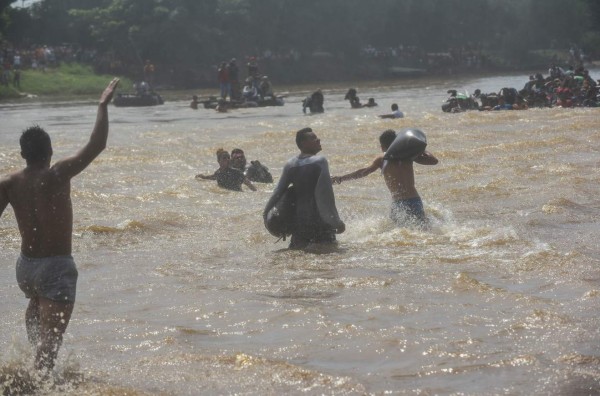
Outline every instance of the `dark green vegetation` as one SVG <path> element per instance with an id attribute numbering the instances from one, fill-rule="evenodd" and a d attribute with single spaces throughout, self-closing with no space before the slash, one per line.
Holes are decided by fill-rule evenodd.
<path id="1" fill-rule="evenodd" d="M 408 72 L 407 68 L 456 73 L 466 62 L 448 65 L 446 53 L 459 52 L 464 57 L 476 54 L 485 68 L 547 66 L 549 59 L 539 54 L 559 54 L 557 60 L 567 62 L 564 56 L 571 46 L 579 47 L 589 56 L 598 58 L 600 46 L 600 2 L 593 0 L 291 0 L 41 0 L 29 8 L 16 8 L 22 1 L 0 0 L 0 38 L 18 47 L 40 44 L 57 45 L 65 43 L 81 48 L 98 50 L 92 63 L 96 71 L 111 74 L 124 74 L 138 79 L 141 75 L 143 60 L 150 59 L 156 66 L 157 81 L 163 84 L 192 87 L 216 83 L 215 65 L 236 56 L 243 76 L 246 56 L 258 56 L 260 69 L 276 82 L 301 82 L 336 79 L 383 78 L 391 71 Z M 364 51 L 369 45 L 377 49 L 377 57 Z"/>

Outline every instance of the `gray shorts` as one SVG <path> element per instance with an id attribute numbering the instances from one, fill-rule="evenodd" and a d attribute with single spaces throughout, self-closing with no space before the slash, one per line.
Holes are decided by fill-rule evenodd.
<path id="1" fill-rule="evenodd" d="M 74 260 L 70 255 L 48 257 L 42 258 L 30 258 L 21 254 L 16 263 L 16 276 L 18 284 L 21 289 L 25 294 L 27 298 L 43 297 L 54 301 L 61 302 L 74 303 L 76 295 L 76 285 L 78 273 Z"/>

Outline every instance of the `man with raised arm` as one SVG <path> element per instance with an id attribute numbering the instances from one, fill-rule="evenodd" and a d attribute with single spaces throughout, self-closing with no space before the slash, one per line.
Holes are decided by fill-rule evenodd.
<path id="1" fill-rule="evenodd" d="M 21 252 L 16 265 L 17 284 L 30 300 L 25 317 L 28 338 L 36 350 L 35 365 L 37 369 L 51 370 L 54 366 L 62 340 L 73 310 L 76 292 L 77 270 L 71 254 L 72 248 L 73 213 L 71 199 L 71 179 L 85 169 L 106 147 L 109 125 L 107 107 L 119 82 L 115 77 L 109 84 L 100 97 L 96 121 L 89 140 L 76 154 L 51 164 L 51 159 L 53 152 L 49 135 L 40 126 L 33 126 L 24 131 L 20 137 L 21 155 L 26 160 L 26 168 L 0 179 L 0 216 L 9 203 L 13 208 L 22 240 Z"/>

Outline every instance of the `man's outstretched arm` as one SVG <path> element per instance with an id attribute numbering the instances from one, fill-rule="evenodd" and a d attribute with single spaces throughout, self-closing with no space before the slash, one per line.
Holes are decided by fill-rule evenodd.
<path id="1" fill-rule="evenodd" d="M 359 169 L 355 171 L 342 176 L 335 176 L 331 178 L 333 184 L 339 184 L 343 181 L 361 178 L 365 177 L 379 169 L 381 169 L 383 162 L 383 157 L 381 156 L 374 160 L 372 164 L 364 168 Z"/>
<path id="2" fill-rule="evenodd" d="M 119 78 L 114 78 L 108 85 L 100 97 L 96 121 L 88 143 L 76 154 L 63 160 L 56 162 L 53 168 L 61 178 L 71 178 L 75 176 L 85 169 L 105 148 L 107 142 L 109 126 L 108 111 L 107 107 L 113 96 L 116 88 L 119 82 Z"/>

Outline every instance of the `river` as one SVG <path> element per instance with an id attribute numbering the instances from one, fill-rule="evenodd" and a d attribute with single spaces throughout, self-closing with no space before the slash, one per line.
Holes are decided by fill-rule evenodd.
<path id="1" fill-rule="evenodd" d="M 57 363 L 58 383 L 45 394 L 98 395 L 238 395 L 321 394 L 338 395 L 439 394 L 574 395 L 600 394 L 600 199 L 599 108 L 535 109 L 524 111 L 443 113 L 440 107 L 449 88 L 494 92 L 504 87 L 521 88 L 529 76 L 519 74 L 480 78 L 408 80 L 354 85 L 363 101 L 374 96 L 380 107 L 352 110 L 343 98 L 349 85 L 323 86 L 326 113 L 312 116 L 302 114 L 300 100 L 316 86 L 289 90 L 284 107 L 244 109 L 224 113 L 188 107 L 190 94 L 152 108 L 110 108 L 110 136 L 107 150 L 73 182 L 74 255 L 79 271 L 77 302 Z M 259 159 L 278 179 L 285 161 L 297 153 L 295 131 L 309 125 L 318 135 L 334 176 L 368 165 L 379 153 L 378 135 L 384 130 L 416 127 L 427 133 L 428 149 L 441 161 L 437 166 L 415 166 L 416 183 L 434 227 L 429 231 L 394 227 L 389 218 L 390 197 L 380 174 L 334 186 L 338 210 L 347 227 L 334 254 L 313 254 L 289 251 L 263 228 L 261 212 L 273 189 L 273 184 L 257 184 L 258 191 L 231 192 L 193 177 L 198 173 L 211 173 L 217 168 L 215 150 L 243 148 L 249 160 Z M 89 138 L 96 111 L 93 98 L 86 102 L 0 104 L 0 170 L 3 175 L 23 167 L 17 142 L 21 131 L 34 123 L 43 126 L 53 138 L 54 159 L 75 153 Z M 16 284 L 14 268 L 21 241 L 10 206 L 0 219 L 1 379 L 31 371 L 31 356 L 24 328 L 26 300 Z M 378 119 L 395 101 L 407 116 L 401 120 Z M 598 79 L 600 70 L 590 71 Z"/>

